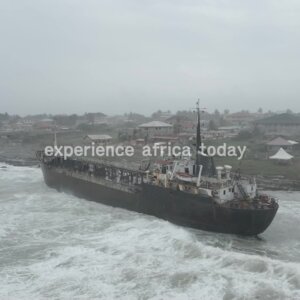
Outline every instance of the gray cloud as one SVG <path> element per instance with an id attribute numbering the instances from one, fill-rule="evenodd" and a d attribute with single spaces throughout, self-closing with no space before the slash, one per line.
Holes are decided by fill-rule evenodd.
<path id="1" fill-rule="evenodd" d="M 228 108 L 232 110 L 244 109 L 257 110 L 259 106 L 265 109 L 280 110 L 288 108 L 300 111 L 299 93 L 300 67 L 299 54 L 300 2 L 291 0 L 247 1 L 225 1 L 163 0 L 159 1 L 133 0 L 97 0 L 44 0 L 3 0 L 0 5 L 0 95 L 1 111 L 23 114 L 45 112 L 82 113 L 86 111 L 102 111 L 106 113 L 118 113 L 136 111 L 148 114 L 158 108 L 176 110 L 190 108 L 199 96 L 210 110 Z"/>

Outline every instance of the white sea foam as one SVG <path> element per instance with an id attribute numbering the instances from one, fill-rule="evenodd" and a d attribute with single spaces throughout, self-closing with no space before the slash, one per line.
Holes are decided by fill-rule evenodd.
<path id="1" fill-rule="evenodd" d="M 179 227 L 155 218 L 90 202 L 50 189 L 43 183 L 40 169 L 8 166 L 6 170 L 0 168 L 0 299 L 176 299 L 300 299 L 299 233 L 290 231 L 299 219 L 300 207 L 297 201 L 298 193 L 274 193 L 281 198 L 279 213 L 270 228 L 261 236 L 262 240 L 210 233 Z"/>

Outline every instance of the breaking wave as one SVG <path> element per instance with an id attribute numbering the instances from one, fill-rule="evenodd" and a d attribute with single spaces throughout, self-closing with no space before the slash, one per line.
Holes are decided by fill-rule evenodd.
<path id="1" fill-rule="evenodd" d="M 272 194 L 280 199 L 280 208 L 274 222 L 260 238 L 244 237 L 212 233 L 179 227 L 156 218 L 83 200 L 48 188 L 43 182 L 41 172 L 39 168 L 16 167 L 1 164 L 0 169 L 0 299 L 9 299 L 175 299 L 300 299 L 300 234 L 296 227 L 299 223 L 300 205 L 297 201 L 300 193 L 277 192 Z"/>

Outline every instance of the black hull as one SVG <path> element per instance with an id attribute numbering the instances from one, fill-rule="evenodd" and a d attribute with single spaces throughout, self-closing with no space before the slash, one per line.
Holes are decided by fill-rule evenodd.
<path id="1" fill-rule="evenodd" d="M 42 164 L 42 168 L 45 182 L 48 186 L 61 191 L 67 192 L 82 198 L 111 206 L 118 207 L 158 217 L 169 221 L 176 224 L 204 230 L 225 233 L 248 235 L 257 235 L 263 232 L 271 223 L 278 209 L 278 205 L 271 209 L 262 209 L 258 210 L 250 209 L 238 209 L 221 206 L 214 203 L 210 197 L 195 195 L 147 184 L 142 184 L 138 188 L 131 192 L 126 191 L 78 178 L 59 172 L 54 168 L 46 166 Z"/>

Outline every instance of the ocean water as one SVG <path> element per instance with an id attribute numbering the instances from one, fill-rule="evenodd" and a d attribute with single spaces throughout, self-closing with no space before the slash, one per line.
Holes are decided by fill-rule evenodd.
<path id="1" fill-rule="evenodd" d="M 300 299 L 300 192 L 270 192 L 280 199 L 280 208 L 272 224 L 259 238 L 211 233 L 180 227 L 156 218 L 102 205 L 57 192 L 44 185 L 40 169 L 0 165 L 0 299 L 177 299 Z"/>

